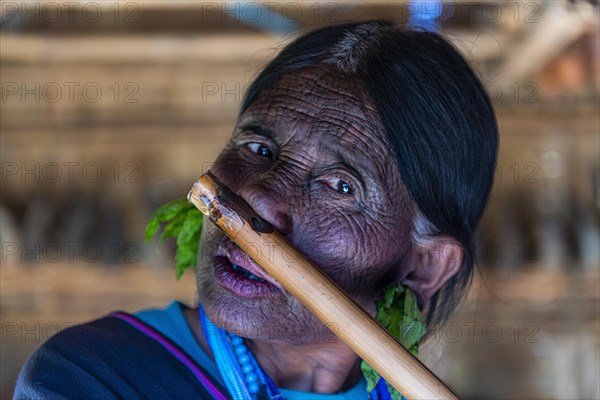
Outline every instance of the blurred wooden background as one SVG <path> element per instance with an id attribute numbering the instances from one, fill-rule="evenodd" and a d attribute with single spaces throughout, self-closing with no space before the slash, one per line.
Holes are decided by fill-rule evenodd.
<path id="1" fill-rule="evenodd" d="M 590 2 L 387 2 L 383 1 L 343 2 L 93 2 L 5 2 L 1 2 L 0 52 L 1 105 L 0 118 L 2 176 L 0 209 L 2 354 L 0 397 L 9 398 L 19 369 L 29 353 L 49 335 L 73 323 L 85 321 L 115 309 L 133 310 L 164 305 L 172 298 L 194 303 L 193 274 L 178 282 L 173 278 L 173 244 L 166 244 L 159 255 L 143 242 L 143 228 L 152 210 L 160 203 L 184 195 L 195 178 L 207 169 L 231 132 L 245 86 L 286 41 L 299 32 L 326 24 L 366 18 L 388 18 L 403 24 L 432 24 L 454 42 L 477 69 L 496 107 L 501 133 L 501 146 L 496 185 L 478 237 L 480 272 L 466 304 L 453 321 L 429 340 L 425 360 L 466 398 L 599 398 L 600 207 L 598 6 Z"/>

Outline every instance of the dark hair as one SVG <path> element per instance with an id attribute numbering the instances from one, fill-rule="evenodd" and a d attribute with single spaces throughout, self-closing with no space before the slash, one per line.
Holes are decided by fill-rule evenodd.
<path id="1" fill-rule="evenodd" d="M 486 203 L 492 184 L 497 154 L 498 138 L 496 120 L 489 100 L 481 84 L 467 63 L 454 47 L 437 33 L 406 30 L 388 21 L 366 21 L 327 27 L 305 34 L 288 45 L 266 66 L 246 92 L 240 112 L 244 112 L 264 89 L 285 75 L 309 67 L 325 65 L 358 82 L 376 109 L 390 141 L 402 179 L 418 209 L 418 216 L 425 218 L 430 229 L 427 235 L 447 235 L 457 240 L 463 247 L 464 261 L 459 272 L 446 283 L 430 302 L 427 322 L 431 327 L 448 319 L 470 285 L 475 262 L 474 235 Z"/>

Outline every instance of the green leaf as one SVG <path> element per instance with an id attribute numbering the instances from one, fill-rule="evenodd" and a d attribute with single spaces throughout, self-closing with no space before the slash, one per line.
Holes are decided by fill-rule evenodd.
<path id="1" fill-rule="evenodd" d="M 381 377 L 367 362 L 361 361 L 361 369 L 367 383 L 367 390 L 369 393 L 375 388 Z"/>
<path id="2" fill-rule="evenodd" d="M 202 213 L 192 204 L 187 199 L 183 198 L 172 201 L 161 206 L 154 211 L 146 227 L 145 237 L 147 244 L 157 234 L 162 224 L 165 224 L 165 228 L 160 236 L 157 251 L 165 240 L 176 237 L 175 272 L 178 280 L 186 270 L 195 267 L 197 260 L 203 217 Z"/>
<path id="3" fill-rule="evenodd" d="M 397 340 L 415 356 L 418 356 L 418 345 L 426 332 L 426 325 L 418 307 L 415 294 L 409 289 L 400 285 L 392 285 L 385 289 L 382 299 L 375 302 L 376 308 L 376 320 Z M 374 389 L 381 377 L 369 364 L 364 361 L 361 364 L 361 369 L 367 382 L 367 390 L 370 392 Z M 399 400 L 402 398 L 401 394 L 388 384 L 388 389 L 393 400 Z"/>
<path id="4" fill-rule="evenodd" d="M 150 242 L 158 230 L 160 226 L 160 222 L 159 219 L 154 216 L 152 216 L 148 223 L 146 227 L 145 236 L 145 240 L 147 244 Z"/>
<path id="5" fill-rule="evenodd" d="M 394 302 L 402 299 L 400 296 L 405 292 L 406 288 L 401 285 L 393 285 L 389 287 L 384 291 L 384 301 L 383 308 L 390 308 L 394 303 Z"/>
<path id="6" fill-rule="evenodd" d="M 183 246 L 189 243 L 197 237 L 199 238 L 199 235 L 201 231 L 203 219 L 203 215 L 198 209 L 194 207 L 185 212 L 183 220 L 180 231 L 178 232 L 177 239 L 177 246 Z"/>
<path id="7" fill-rule="evenodd" d="M 403 397 L 400 392 L 399 392 L 392 386 L 388 383 L 386 381 L 386 385 L 390 394 L 391 399 L 396 400 L 402 400 Z"/>
<path id="8" fill-rule="evenodd" d="M 170 238 L 177 237 L 180 232 L 185 220 L 186 214 L 182 213 L 175 215 L 171 221 L 167 223 L 160 237 L 158 247 L 160 248 L 161 244 L 166 240 Z"/>
<path id="9" fill-rule="evenodd" d="M 175 257 L 176 263 L 176 278 L 180 279 L 183 274 L 187 269 L 195 267 L 197 258 L 197 252 L 199 245 L 197 244 L 190 244 L 189 246 L 179 247 L 177 248 Z"/>

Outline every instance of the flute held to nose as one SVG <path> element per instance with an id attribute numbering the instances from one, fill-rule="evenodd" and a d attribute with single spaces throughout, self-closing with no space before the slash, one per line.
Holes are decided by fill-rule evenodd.
<path id="1" fill-rule="evenodd" d="M 258 216 L 246 202 L 226 187 L 209 171 L 197 180 L 188 195 L 190 201 L 258 264 L 315 315 L 364 360 L 368 362 L 390 384 L 409 399 L 457 399 L 456 395 L 425 366 L 390 335 L 369 315 L 355 303 L 334 283 L 322 273 L 268 223 Z"/>

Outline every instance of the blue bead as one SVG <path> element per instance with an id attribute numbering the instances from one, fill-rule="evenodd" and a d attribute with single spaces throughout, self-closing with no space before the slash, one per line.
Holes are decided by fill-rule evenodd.
<path id="1" fill-rule="evenodd" d="M 250 373 L 245 376 L 245 378 L 247 383 L 249 383 L 256 382 L 258 379 L 257 375 L 254 373 Z"/>
<path id="2" fill-rule="evenodd" d="M 237 355 L 241 355 L 246 353 L 247 351 L 247 350 L 246 346 L 242 345 L 243 346 L 236 346 L 234 349 L 234 350 Z"/>
<path id="3" fill-rule="evenodd" d="M 259 389 L 259 386 L 257 382 L 253 382 L 249 384 L 248 388 L 250 392 L 254 394 L 258 393 Z"/>
<path id="4" fill-rule="evenodd" d="M 245 374 L 247 374 L 254 371 L 254 367 L 253 365 L 249 363 L 244 363 L 246 364 L 242 364 L 242 372 Z"/>
<path id="5" fill-rule="evenodd" d="M 231 342 L 233 346 L 238 346 L 243 343 L 243 339 L 241 337 L 237 336 L 232 336 L 231 338 Z"/>
<path id="6" fill-rule="evenodd" d="M 241 354 L 243 355 L 239 355 L 238 360 L 240 364 L 245 365 L 243 364 L 248 364 L 250 362 L 250 358 L 248 354 Z"/>

